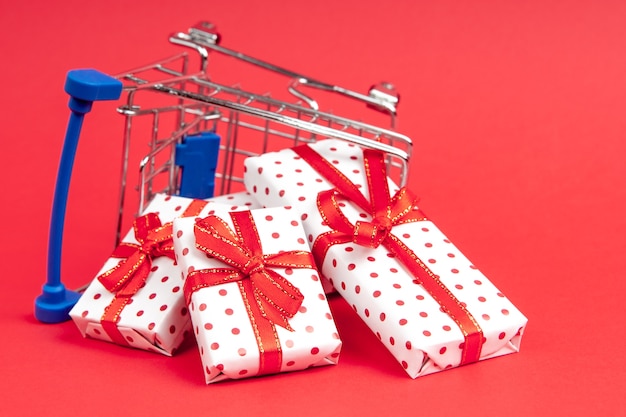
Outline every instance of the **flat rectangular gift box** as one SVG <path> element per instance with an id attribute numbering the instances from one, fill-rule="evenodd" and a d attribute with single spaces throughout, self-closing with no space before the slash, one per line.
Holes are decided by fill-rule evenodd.
<path id="1" fill-rule="evenodd" d="M 71 317 L 83 336 L 168 355 L 173 354 L 191 328 L 190 320 L 184 301 L 179 269 L 174 260 L 171 238 L 171 222 L 169 229 L 162 227 L 175 218 L 185 215 L 209 214 L 216 206 L 226 210 L 244 210 L 260 206 L 247 193 L 243 192 L 204 201 L 157 193 L 137 221 L 150 222 L 149 228 L 158 229 L 160 234 L 156 239 L 165 249 L 150 255 L 151 260 L 141 258 L 142 250 L 133 227 L 122 240 L 122 244 L 106 262 L 70 312 Z M 112 279 L 102 281 L 98 280 L 102 275 Z M 110 272 L 119 265 L 121 269 L 116 272 Z M 145 225 L 139 228 L 145 231 Z M 142 269 L 144 276 L 139 276 Z"/>
<path id="2" fill-rule="evenodd" d="M 185 293 L 202 361 L 207 384 L 229 379 L 237 379 L 265 374 L 301 370 L 314 366 L 337 364 L 341 344 L 298 214 L 293 210 L 281 207 L 234 213 L 216 209 L 213 216 L 205 218 L 179 218 L 174 221 L 174 247 L 185 283 Z"/>
<path id="3" fill-rule="evenodd" d="M 385 174 L 382 154 L 370 151 L 365 158 L 363 149 L 348 142 L 329 139 L 294 149 L 287 149 L 246 159 L 244 181 L 249 192 L 264 206 L 289 206 L 298 211 L 321 272 L 350 304 L 412 378 L 425 375 L 477 361 L 517 352 L 527 319 L 446 237 L 417 207 L 416 200 L 406 188 L 397 194 L 398 188 Z M 377 195 L 378 203 L 372 204 L 370 194 Z M 336 187 L 341 184 L 341 192 L 328 192 Z M 353 201 L 346 200 L 345 195 L 354 196 Z M 361 193 L 364 199 L 354 194 Z"/>

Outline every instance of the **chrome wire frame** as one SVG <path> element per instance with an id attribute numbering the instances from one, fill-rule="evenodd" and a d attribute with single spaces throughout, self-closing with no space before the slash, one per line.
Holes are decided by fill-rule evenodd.
<path id="1" fill-rule="evenodd" d="M 385 152 L 392 179 L 401 186 L 406 184 L 412 149 L 412 139 L 394 131 L 398 97 L 392 85 L 380 82 L 365 95 L 337 86 L 319 81 L 218 45 L 220 38 L 213 25 L 202 21 L 185 33 L 176 33 L 170 37 L 170 42 L 195 49 L 200 59 L 200 72 L 189 74 L 190 57 L 184 53 L 115 75 L 124 83 L 126 103 L 117 110 L 126 117 L 123 147 L 123 155 L 116 244 L 120 241 L 128 174 L 131 137 L 135 136 L 135 118 L 150 119 L 149 151 L 139 162 L 139 213 L 143 210 L 155 193 L 161 192 L 174 195 L 178 193 L 180 172 L 174 163 L 175 145 L 183 140 L 184 136 L 204 130 L 218 130 L 225 124 L 225 130 L 218 131 L 222 139 L 216 177 L 220 181 L 215 194 L 225 194 L 233 191 L 233 183 L 242 183 L 241 159 L 270 151 L 328 138 L 335 138 Z M 236 58 L 253 65 L 292 78 L 288 90 L 297 100 L 292 103 L 211 81 L 207 73 L 209 53 L 206 49 Z M 389 115 L 391 130 L 321 111 L 316 100 L 302 92 L 301 85 L 331 92 L 363 103 Z M 155 179 L 167 174 L 166 187 L 156 188 Z M 174 128 L 162 128 L 163 119 L 174 117 Z"/>

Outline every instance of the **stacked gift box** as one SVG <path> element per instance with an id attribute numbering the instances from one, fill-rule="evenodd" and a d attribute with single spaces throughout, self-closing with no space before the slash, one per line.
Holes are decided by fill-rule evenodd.
<path id="1" fill-rule="evenodd" d="M 244 180 L 247 192 L 202 201 L 158 194 L 136 220 L 132 228 L 70 313 L 83 335 L 122 345 L 172 355 L 188 333 L 196 338 L 206 383 L 337 364 L 342 345 L 327 298 L 341 295 L 412 378 L 518 351 L 527 318 L 456 248 L 418 206 L 414 192 L 396 184 L 387 176 L 385 154 L 341 140 L 327 139 L 313 143 L 246 158 Z"/>

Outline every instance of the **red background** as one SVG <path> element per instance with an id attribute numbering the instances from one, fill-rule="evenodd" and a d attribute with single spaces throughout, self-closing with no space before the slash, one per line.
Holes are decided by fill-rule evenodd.
<path id="1" fill-rule="evenodd" d="M 626 4 L 622 1 L 397 1 L 343 1 L 287 2 L 199 1 L 11 2 L 0 0 L 2 107 L 0 114 L 2 147 L 2 291 L 0 297 L 2 415 L 148 415 L 237 414 L 286 415 L 623 415 L 625 376 L 623 320 L 626 174 Z M 345 347 L 338 366 L 205 386 L 197 351 L 191 342 L 174 359 L 81 338 L 74 324 L 42 325 L 33 318 L 33 301 L 44 283 L 48 224 L 56 172 L 68 113 L 63 86 L 66 70 L 88 66 L 113 73 L 164 57 L 177 50 L 166 41 L 170 32 L 183 30 L 200 19 L 215 21 L 223 35 L 223 44 L 361 92 L 380 79 L 395 83 L 402 95 L 398 130 L 414 139 L 416 151 L 411 163 L 410 186 L 421 198 L 421 206 L 449 237 L 530 318 L 520 353 L 417 379 L 412 381 L 340 298 L 330 300 Z M 96 105 L 86 123 L 75 166 L 65 238 L 64 280 L 73 286 L 91 280 L 112 248 L 122 121 L 109 103 Z M 239 78 L 245 86 L 247 73 L 226 61 L 214 76 Z"/>

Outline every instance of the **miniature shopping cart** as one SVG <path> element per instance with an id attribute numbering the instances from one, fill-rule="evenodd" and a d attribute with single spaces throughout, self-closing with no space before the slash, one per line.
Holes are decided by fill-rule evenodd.
<path id="1" fill-rule="evenodd" d="M 120 239 L 129 193 L 138 191 L 138 214 L 158 192 L 202 199 L 243 190 L 243 160 L 247 157 L 328 138 L 340 139 L 385 152 L 390 175 L 400 186 L 406 183 L 412 144 L 409 138 L 394 131 L 398 97 L 392 85 L 385 83 L 374 85 L 366 95 L 314 79 L 221 46 L 219 34 L 211 23 L 203 22 L 184 32 L 176 33 L 169 38 L 172 43 L 193 49 L 195 53 L 184 52 L 174 56 L 112 77 L 93 70 L 69 71 L 65 89 L 69 93 L 71 114 L 59 168 L 51 218 L 48 254 L 48 276 L 41 295 L 35 300 L 35 317 L 42 322 L 53 323 L 67 320 L 69 311 L 78 299 L 80 292 L 67 290 L 60 279 L 61 248 L 66 204 L 73 163 L 84 115 L 89 112 L 94 101 L 120 99 L 118 110 L 125 118 L 123 141 L 122 170 L 116 238 L 116 245 Z M 267 71 L 288 81 L 287 91 L 292 100 L 276 99 L 262 92 L 250 92 L 238 86 L 221 85 L 209 77 L 209 54 L 225 55 L 247 64 L 260 71 Z M 314 95 L 327 94 L 363 103 L 389 116 L 390 129 L 325 112 Z M 138 140 L 149 142 L 149 152 L 139 162 L 136 190 L 127 191 L 130 174 L 136 171 L 129 166 L 132 143 Z"/>

